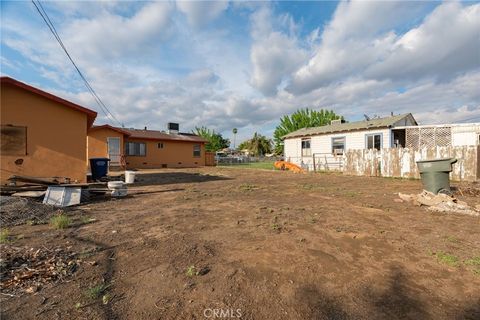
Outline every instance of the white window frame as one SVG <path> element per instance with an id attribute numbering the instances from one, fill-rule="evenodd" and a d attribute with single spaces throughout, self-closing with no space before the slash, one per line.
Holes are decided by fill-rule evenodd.
<path id="1" fill-rule="evenodd" d="M 301 139 L 301 151 L 302 157 L 309 157 L 312 155 L 311 150 L 311 138 L 303 138 L 305 139 Z M 308 142 L 308 148 L 305 147 L 304 144 L 305 146 Z"/>
<path id="2" fill-rule="evenodd" d="M 335 155 L 343 155 L 346 149 L 346 136 L 338 136 L 336 137 L 332 137 L 331 140 L 331 146 L 332 154 Z M 339 143 L 334 140 L 338 140 L 342 139 L 343 141 L 343 148 L 334 148 L 334 144 L 338 144 Z"/>
<path id="3" fill-rule="evenodd" d="M 365 149 L 370 150 L 368 149 L 372 149 L 381 150 L 383 146 L 383 133 L 374 133 L 370 134 L 366 134 L 365 137 Z M 375 145 L 375 137 L 378 136 L 379 136 L 380 141 L 380 145 L 379 148 L 376 148 Z M 369 140 L 371 138 L 372 145 L 370 148 L 369 144 Z"/>
<path id="4" fill-rule="evenodd" d="M 199 144 L 194 144 L 193 147 L 193 157 L 197 158 L 201 157 L 201 145 Z"/>

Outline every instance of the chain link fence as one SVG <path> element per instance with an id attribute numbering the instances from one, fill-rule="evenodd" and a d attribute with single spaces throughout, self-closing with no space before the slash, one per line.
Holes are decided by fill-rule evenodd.
<path id="1" fill-rule="evenodd" d="M 220 157 L 216 156 L 215 160 L 217 165 L 222 166 L 246 165 L 251 164 L 272 164 L 272 167 L 274 162 L 279 160 L 283 160 L 283 157 L 277 156 L 268 157 L 262 156 L 257 157 L 249 156 L 224 156 Z"/>

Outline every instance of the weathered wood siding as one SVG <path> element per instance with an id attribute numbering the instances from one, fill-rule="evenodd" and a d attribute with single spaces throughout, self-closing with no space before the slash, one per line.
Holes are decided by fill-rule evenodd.
<path id="1" fill-rule="evenodd" d="M 473 181 L 478 180 L 480 175 L 478 161 L 480 154 L 480 146 L 459 146 L 457 147 L 436 147 L 425 149 L 415 150 L 404 148 L 395 148 L 378 150 L 348 150 L 343 158 L 344 163 L 342 171 L 346 174 L 355 175 L 380 176 L 391 177 L 416 178 L 420 177 L 417 166 L 416 161 L 440 158 L 455 158 L 459 160 L 453 166 L 453 171 L 451 174 L 451 179 L 461 181 Z"/>

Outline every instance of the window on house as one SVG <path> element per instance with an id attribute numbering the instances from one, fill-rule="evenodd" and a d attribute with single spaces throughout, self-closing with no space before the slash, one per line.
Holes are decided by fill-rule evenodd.
<path id="1" fill-rule="evenodd" d="M 201 155 L 201 145 L 199 144 L 195 144 L 193 147 L 193 156 L 196 157 L 200 157 Z"/>
<path id="2" fill-rule="evenodd" d="M 0 150 L 2 155 L 10 155 L 19 156 L 27 154 L 27 127 L 19 126 L 5 125 L 1 125 L 1 148 Z"/>
<path id="3" fill-rule="evenodd" d="M 142 142 L 127 142 L 125 145 L 125 154 L 128 156 L 145 156 L 146 154 L 146 144 Z"/>
<path id="4" fill-rule="evenodd" d="M 163 149 L 164 147 L 164 146 L 163 142 L 161 142 L 157 144 L 158 149 Z"/>
<path id="5" fill-rule="evenodd" d="M 332 139 L 332 154 L 337 155 L 343 155 L 345 148 L 345 137 L 335 137 L 333 138 Z"/>
<path id="6" fill-rule="evenodd" d="M 311 156 L 311 139 L 302 139 L 301 143 L 302 155 L 303 156 Z"/>
<path id="7" fill-rule="evenodd" d="M 369 149 L 375 149 L 380 150 L 382 147 L 382 135 L 380 134 L 372 134 L 370 135 L 366 135 L 366 148 Z"/>

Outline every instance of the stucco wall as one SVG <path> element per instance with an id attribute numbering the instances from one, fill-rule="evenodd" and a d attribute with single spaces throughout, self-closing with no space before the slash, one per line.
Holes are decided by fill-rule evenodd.
<path id="1" fill-rule="evenodd" d="M 107 138 L 120 138 L 120 149 L 121 155 L 124 155 L 124 135 L 117 131 L 107 128 L 102 128 L 100 129 L 91 130 L 88 132 L 87 143 L 88 150 L 87 159 L 87 165 L 89 165 L 88 159 L 92 158 L 101 157 L 109 157 L 108 152 Z"/>
<path id="2" fill-rule="evenodd" d="M 69 177 L 80 182 L 86 182 L 86 167 L 85 163 L 86 153 L 87 115 L 81 112 L 71 109 L 51 100 L 8 84 L 2 84 L 1 91 L 1 125 L 27 126 L 27 155 L 1 155 L 1 183 L 5 183 L 7 178 L 14 174 L 41 177 L 49 177 L 56 176 Z M 13 163 L 18 159 L 23 159 L 23 163 L 19 165 Z"/>
<path id="3" fill-rule="evenodd" d="M 162 165 L 166 164 L 168 168 L 179 167 L 188 167 L 205 166 L 205 151 L 204 144 L 201 144 L 201 157 L 193 157 L 193 146 L 197 143 L 187 142 L 179 142 L 166 140 L 162 141 L 144 140 L 127 138 L 125 142 L 146 142 L 146 156 L 126 156 L 127 168 L 130 169 L 153 168 L 162 168 Z M 163 141 L 163 149 L 158 148 L 158 143 Z"/>

